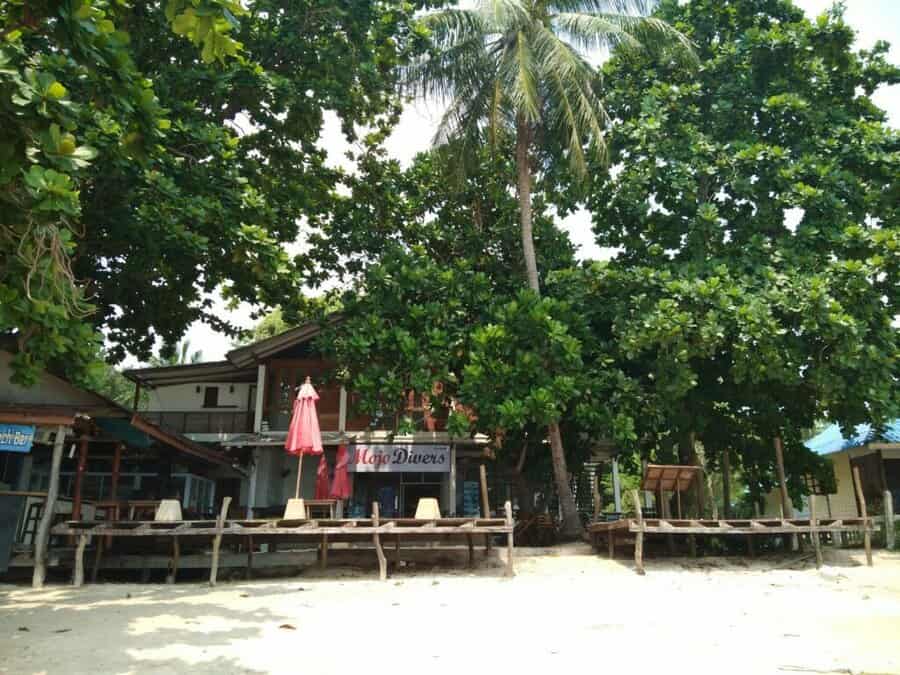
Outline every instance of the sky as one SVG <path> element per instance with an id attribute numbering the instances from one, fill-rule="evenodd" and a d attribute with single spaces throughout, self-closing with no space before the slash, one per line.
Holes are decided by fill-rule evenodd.
<path id="1" fill-rule="evenodd" d="M 856 49 L 870 48 L 877 40 L 886 40 L 891 43 L 890 62 L 900 64 L 900 0 L 846 0 L 845 20 L 857 31 Z M 406 167 L 415 155 L 428 149 L 442 111 L 438 103 L 419 102 L 408 107 L 404 112 L 398 126 L 386 144 L 389 154 Z M 562 220 L 560 224 L 578 248 L 578 256 L 582 259 L 603 259 L 610 257 L 610 251 L 599 248 L 593 239 L 589 214 L 583 209 Z M 206 324 L 194 322 L 186 334 L 193 350 L 202 349 L 203 361 L 220 360 L 232 346 L 232 339 L 215 331 Z M 336 115 L 327 115 L 320 143 L 328 152 L 330 162 L 341 163 L 347 147 Z M 887 111 L 892 126 L 900 128 L 900 84 L 877 91 L 874 96 L 875 103 Z M 233 311 L 228 310 L 221 302 L 217 302 L 216 313 L 247 329 L 252 326 L 251 309 L 246 303 Z M 812 19 L 831 7 L 833 0 L 794 0 Z M 129 360 L 128 365 L 133 366 L 136 362 Z"/>

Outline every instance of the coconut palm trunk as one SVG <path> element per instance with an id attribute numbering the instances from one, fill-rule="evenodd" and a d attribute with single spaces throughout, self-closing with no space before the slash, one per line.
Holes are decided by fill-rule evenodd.
<path id="1" fill-rule="evenodd" d="M 607 156 L 603 128 L 608 118 L 594 85 L 598 72 L 585 55 L 599 49 L 613 49 L 621 45 L 633 50 L 648 45 L 670 48 L 672 56 L 696 61 L 687 38 L 658 18 L 646 16 L 655 3 L 645 0 L 476 0 L 472 8 L 453 7 L 423 15 L 421 23 L 429 33 L 432 48 L 404 69 L 403 78 L 411 93 L 422 98 L 438 98 L 448 104 L 435 136 L 436 145 L 454 142 L 458 161 L 463 167 L 468 151 L 487 140 L 494 146 L 514 135 L 523 255 L 529 287 L 539 295 L 540 287 L 532 229 L 532 150 L 536 143 L 552 137 L 566 148 L 565 157 L 557 158 L 571 168 L 575 177 L 587 176 L 589 156 L 603 162 Z M 582 530 L 571 489 L 558 424 L 548 425 L 555 480 L 563 514 L 563 534 L 575 536 Z"/>
<path id="2" fill-rule="evenodd" d="M 532 132 L 525 120 L 519 115 L 516 131 L 516 160 L 522 246 L 528 285 L 536 294 L 540 296 L 540 287 L 533 236 L 531 199 L 532 181 L 530 158 L 530 148 Z M 561 532 L 564 537 L 577 538 L 582 532 L 583 528 L 577 510 L 577 506 L 569 482 L 569 476 L 561 434 L 558 423 L 553 422 L 548 427 L 548 435 L 551 453 L 554 479 L 563 519 Z"/>

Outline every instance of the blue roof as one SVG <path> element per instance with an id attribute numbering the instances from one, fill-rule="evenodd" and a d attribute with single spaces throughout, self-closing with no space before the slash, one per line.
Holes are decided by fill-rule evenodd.
<path id="1" fill-rule="evenodd" d="M 849 437 L 843 437 L 840 428 L 837 424 L 830 425 L 821 432 L 804 443 L 808 448 L 820 455 L 826 455 L 853 448 L 862 446 L 870 442 L 879 442 L 900 443 L 900 417 L 890 422 L 885 426 L 884 433 L 880 434 L 876 433 L 870 424 L 861 424 L 857 426 Z"/>

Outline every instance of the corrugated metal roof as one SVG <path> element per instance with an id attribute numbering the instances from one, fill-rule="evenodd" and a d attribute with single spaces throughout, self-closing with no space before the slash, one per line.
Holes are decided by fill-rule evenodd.
<path id="1" fill-rule="evenodd" d="M 848 437 L 844 436 L 837 424 L 832 424 L 815 436 L 807 440 L 804 444 L 810 449 L 820 455 L 826 455 L 861 446 L 871 442 L 877 442 L 900 443 L 900 419 L 895 419 L 887 424 L 883 433 L 879 434 L 874 431 L 871 424 L 862 424 L 857 426 Z"/>

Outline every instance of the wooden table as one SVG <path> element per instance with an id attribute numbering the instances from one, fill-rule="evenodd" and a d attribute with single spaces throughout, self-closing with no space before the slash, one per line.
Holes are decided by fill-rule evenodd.
<path id="1" fill-rule="evenodd" d="M 307 517 L 312 519 L 314 516 L 314 510 L 322 510 L 327 512 L 327 518 L 331 519 L 335 518 L 335 512 L 337 503 L 337 499 L 314 499 L 310 500 L 305 498 L 304 503 L 306 509 Z"/>

